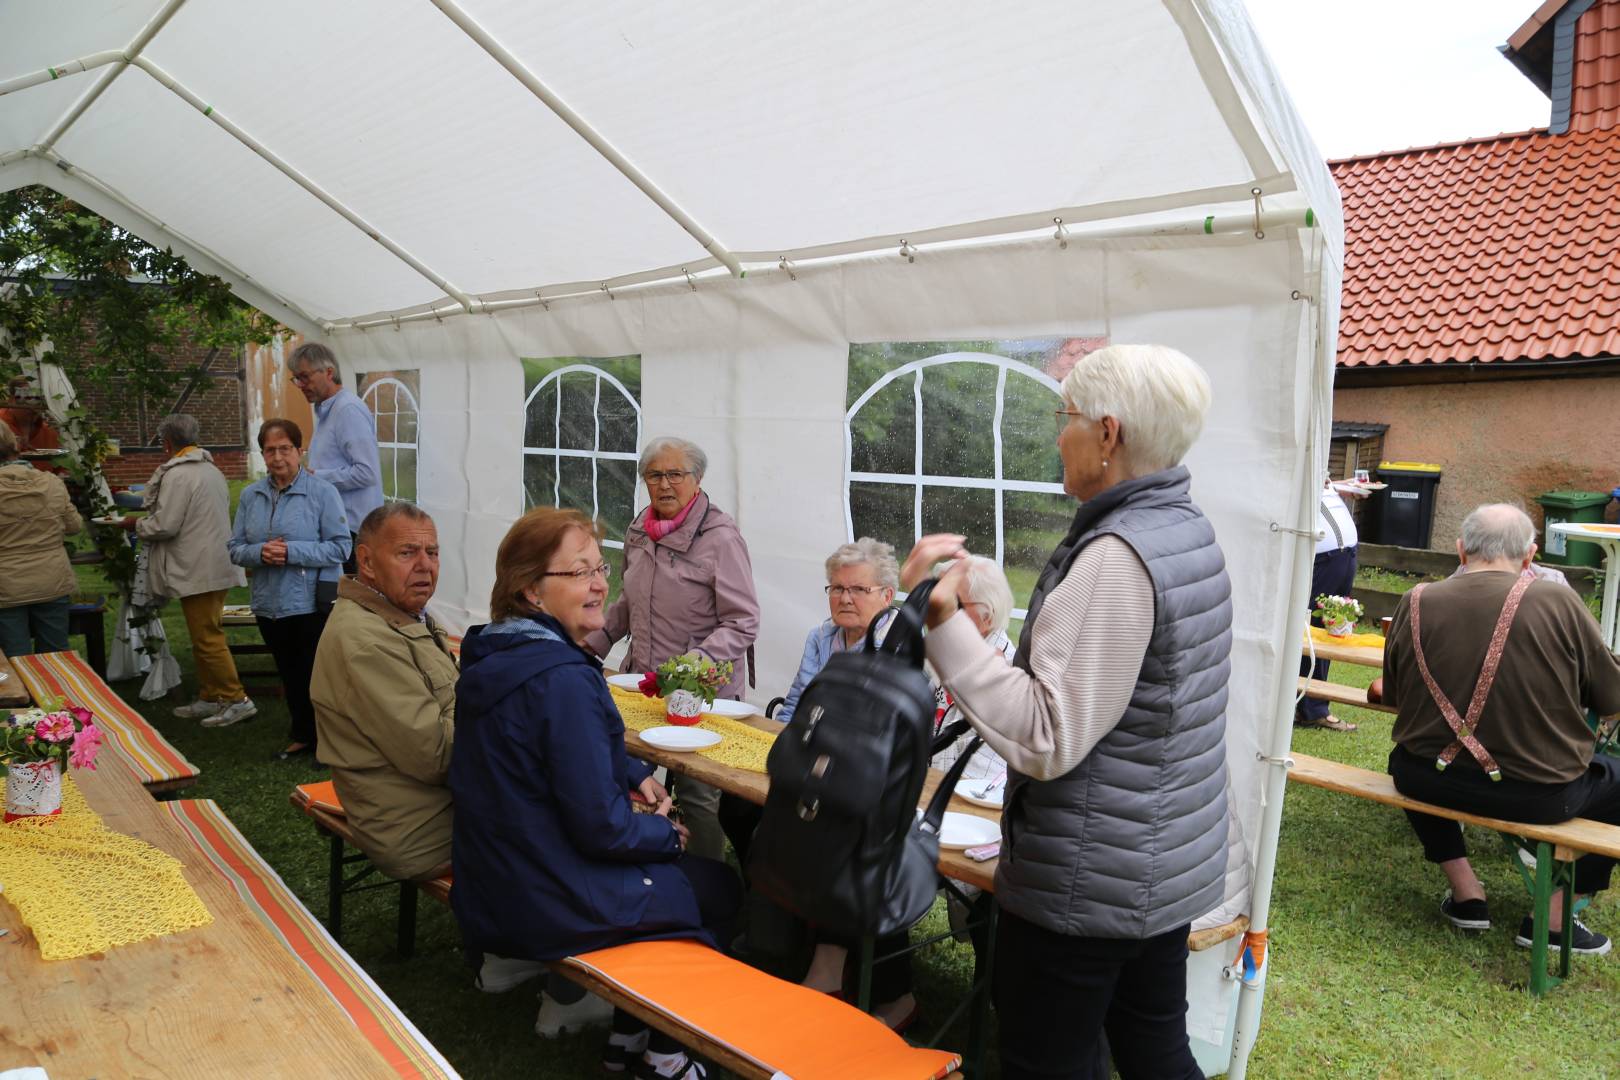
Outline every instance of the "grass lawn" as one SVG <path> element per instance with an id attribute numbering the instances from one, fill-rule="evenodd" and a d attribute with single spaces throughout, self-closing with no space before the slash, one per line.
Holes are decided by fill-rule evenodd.
<path id="1" fill-rule="evenodd" d="M 1288 789 L 1272 914 L 1271 967 L 1262 1031 L 1251 1061 L 1251 1076 L 1269 1078 L 1551 1076 L 1620 1076 L 1620 957 L 1576 960 L 1572 980 L 1538 1003 L 1525 994 L 1529 952 L 1512 945 L 1513 928 L 1528 909 L 1527 895 L 1490 834 L 1472 834 L 1479 871 L 1490 892 L 1495 928 L 1485 935 L 1463 936 L 1437 915 L 1444 879 L 1427 864 L 1400 813 L 1360 800 L 1302 786 Z M 395 891 L 381 889 L 347 899 L 345 946 L 465 1077 L 588 1077 L 598 1075 L 599 1033 L 544 1042 L 531 1033 L 537 1003 L 532 985 L 497 997 L 476 992 L 462 962 L 456 928 L 447 910 L 429 901 L 419 905 L 418 955 L 404 962 L 393 949 Z M 315 769 L 270 762 L 286 738 L 286 709 L 279 699 L 256 693 L 257 719 L 219 731 L 172 718 L 171 707 L 194 698 L 187 634 L 176 604 L 169 605 L 164 622 L 187 681 L 169 702 L 141 702 L 136 681 L 115 687 L 201 769 L 201 781 L 187 796 L 214 799 L 317 917 L 325 914 L 325 845 L 286 800 L 292 784 L 325 776 Z M 1300 751 L 1381 770 L 1389 750 L 1390 716 L 1346 707 L 1337 714 L 1362 724 L 1357 732 L 1298 731 L 1294 743 Z M 926 1017 L 942 1017 L 969 986 L 973 953 L 968 945 L 951 943 L 928 951 L 917 962 L 917 981 Z M 1585 918 L 1594 929 L 1620 937 L 1620 914 L 1602 897 Z M 1373 670 L 1335 664 L 1333 679 L 1365 686 Z M 79 568 L 84 592 L 106 591 L 93 568 Z M 965 1024 L 946 1043 L 965 1045 Z M 944 928 L 937 906 L 926 928 Z M 255 641 L 251 629 L 231 633 Z M 269 668 L 268 657 L 247 663 Z"/>

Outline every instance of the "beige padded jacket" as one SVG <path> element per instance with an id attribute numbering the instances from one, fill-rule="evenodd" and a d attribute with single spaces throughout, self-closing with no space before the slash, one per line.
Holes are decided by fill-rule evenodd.
<path id="1" fill-rule="evenodd" d="M 81 531 L 83 522 L 72 506 L 64 482 L 55 475 L 36 469 L 23 460 L 0 465 L 0 609 L 58 599 L 73 592 L 77 583 L 64 546 L 64 537 Z"/>

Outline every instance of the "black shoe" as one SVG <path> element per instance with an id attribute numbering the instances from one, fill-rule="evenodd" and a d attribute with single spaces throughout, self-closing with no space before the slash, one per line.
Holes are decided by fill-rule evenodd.
<path id="1" fill-rule="evenodd" d="M 308 744 L 296 750 L 284 749 L 272 755 L 271 761 L 282 762 L 307 763 L 314 758 L 316 748 L 314 744 Z"/>
<path id="2" fill-rule="evenodd" d="M 1573 919 L 1571 950 L 1575 955 L 1606 955 L 1611 949 L 1611 941 L 1604 935 L 1591 931 L 1578 919 Z M 1527 915 L 1522 921 L 1515 942 L 1518 946 L 1530 948 L 1533 944 L 1533 919 Z M 1561 932 L 1550 930 L 1548 936 L 1548 949 L 1555 952 L 1562 950 Z"/>
<path id="3" fill-rule="evenodd" d="M 1439 907 L 1441 912 L 1457 929 L 1469 931 L 1486 931 L 1491 928 L 1486 899 L 1478 899 L 1463 901 L 1456 901 L 1449 891 Z"/>

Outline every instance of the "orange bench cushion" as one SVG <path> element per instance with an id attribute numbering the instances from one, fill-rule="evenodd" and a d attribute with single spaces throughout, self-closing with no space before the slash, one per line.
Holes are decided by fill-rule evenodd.
<path id="1" fill-rule="evenodd" d="M 195 779 L 200 771 L 172 746 L 150 723 L 130 706 L 74 651 L 17 656 L 10 661 L 36 700 L 47 697 L 58 697 L 93 712 L 97 724 L 108 736 L 107 742 L 126 760 L 144 785 Z"/>
<path id="2" fill-rule="evenodd" d="M 344 815 L 344 810 L 332 781 L 326 781 L 309 783 L 298 785 L 295 790 L 295 799 L 303 809 L 317 809 L 333 815 Z"/>
<path id="3" fill-rule="evenodd" d="M 580 969 L 614 986 L 618 991 L 757 1064 L 764 1071 L 802 1080 L 936 1080 L 947 1076 L 960 1065 L 960 1057 L 952 1052 L 912 1047 L 879 1020 L 825 994 L 777 978 L 690 940 L 635 942 L 568 958 L 562 966 Z"/>
<path id="4" fill-rule="evenodd" d="M 401 1078 L 453 1078 L 458 1074 L 358 964 L 337 944 L 251 846 L 212 800 L 177 800 L 158 804 L 174 817 L 211 866 L 233 887 L 249 909 L 289 948 Z"/>

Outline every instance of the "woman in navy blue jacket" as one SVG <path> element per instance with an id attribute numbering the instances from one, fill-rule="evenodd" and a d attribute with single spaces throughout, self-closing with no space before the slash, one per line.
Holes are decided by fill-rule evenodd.
<path id="1" fill-rule="evenodd" d="M 543 962 L 634 940 L 693 937 L 711 944 L 729 940 L 729 924 L 740 904 L 740 884 L 725 864 L 685 854 L 686 830 L 668 817 L 672 801 L 647 764 L 627 757 L 623 725 L 596 658 L 580 644 L 602 625 L 609 568 L 601 557 L 596 525 L 578 511 L 537 508 L 515 522 L 499 548 L 489 624 L 471 629 L 463 642 L 458 687 L 456 745 L 449 776 L 454 801 L 452 905 L 468 951 Z M 605 1064 L 620 1067 L 646 1050 L 637 1074 L 701 1080 L 705 1072 L 672 1042 L 619 1013 Z M 632 791 L 656 805 L 652 815 L 632 811 Z"/>

